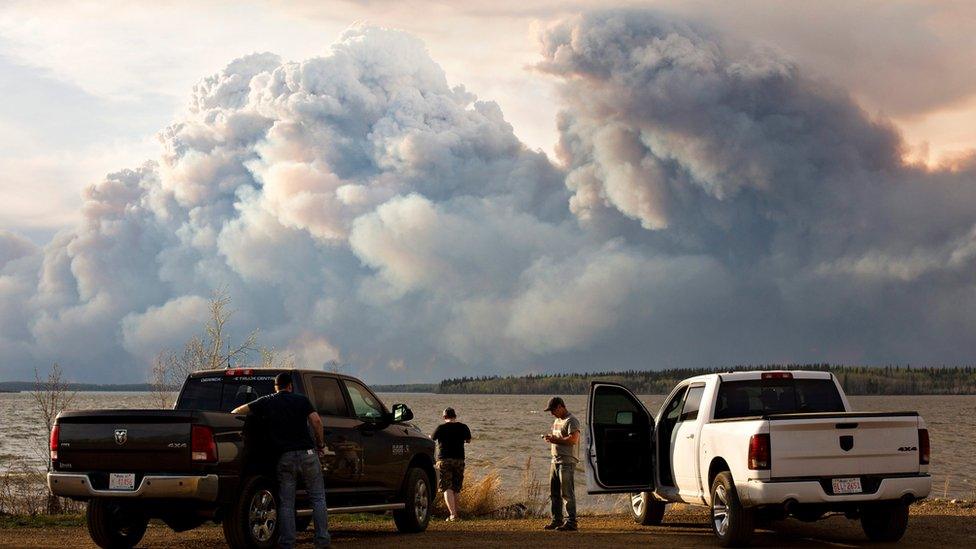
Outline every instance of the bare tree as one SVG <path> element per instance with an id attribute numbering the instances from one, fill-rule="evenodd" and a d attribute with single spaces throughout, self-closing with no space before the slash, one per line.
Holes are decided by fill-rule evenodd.
<path id="1" fill-rule="evenodd" d="M 282 352 L 272 347 L 261 347 L 259 350 L 262 357 L 260 367 L 265 368 L 295 368 L 295 354 L 292 352 Z"/>
<path id="2" fill-rule="evenodd" d="M 248 352 L 254 351 L 257 337 L 257 331 L 252 331 L 238 346 L 231 346 L 225 338 L 224 327 L 234 311 L 227 309 L 231 301 L 229 296 L 225 290 L 220 290 L 213 293 L 210 303 L 210 318 L 206 328 L 207 339 L 206 344 L 207 354 L 206 358 L 210 369 L 225 368 L 232 366 L 236 362 L 240 362 L 246 359 Z"/>
<path id="3" fill-rule="evenodd" d="M 70 406 L 76 397 L 76 393 L 70 390 L 67 382 L 64 377 L 61 367 L 56 363 L 54 363 L 45 380 L 41 378 L 39 373 L 35 367 L 35 380 L 34 387 L 30 394 L 39 417 L 44 424 L 46 433 L 50 433 L 58 415 Z M 47 513 L 52 514 L 60 512 L 61 507 L 59 498 L 48 490 L 47 501 Z M 51 461 L 47 460 L 46 468 L 49 473 L 51 469 Z"/>
<path id="4" fill-rule="evenodd" d="M 226 325 L 234 311 L 229 308 L 231 299 L 225 290 L 219 290 L 212 293 L 209 309 L 209 316 L 202 334 L 193 336 L 184 345 L 180 352 L 161 351 L 154 360 L 150 376 L 155 403 L 161 407 L 169 407 L 173 390 L 190 374 L 199 370 L 226 368 L 245 363 L 249 352 L 256 350 L 257 331 L 250 332 L 239 344 L 231 345 L 226 332 Z"/>

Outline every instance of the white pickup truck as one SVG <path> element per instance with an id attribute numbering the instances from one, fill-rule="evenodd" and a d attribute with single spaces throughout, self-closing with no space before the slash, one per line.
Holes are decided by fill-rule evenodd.
<path id="1" fill-rule="evenodd" d="M 792 517 L 811 522 L 831 513 L 843 513 L 849 518 L 860 518 L 864 532 L 873 541 L 898 541 L 906 531 L 909 505 L 931 492 L 929 433 L 917 412 L 853 413 L 837 379 L 827 371 L 750 371 L 704 375 L 684 380 L 669 394 L 655 419 L 636 396 L 622 385 L 593 380 L 589 394 L 587 443 L 586 447 L 588 493 L 630 493 L 634 519 L 645 525 L 660 524 L 668 501 L 710 506 L 713 531 L 723 546 L 747 545 L 756 524 Z"/>

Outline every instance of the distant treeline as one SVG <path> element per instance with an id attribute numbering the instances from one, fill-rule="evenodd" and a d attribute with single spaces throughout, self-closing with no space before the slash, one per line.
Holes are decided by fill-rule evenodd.
<path id="1" fill-rule="evenodd" d="M 434 392 L 446 394 L 586 394 L 591 380 L 604 380 L 623 384 L 639 394 L 667 394 L 680 380 L 697 375 L 733 371 L 781 369 L 830 371 L 839 379 L 847 394 L 855 395 L 976 394 L 976 368 L 972 367 L 851 366 L 820 364 L 747 365 L 724 368 L 672 369 L 657 371 L 638 371 L 550 374 L 500 377 L 496 376 L 447 379 L 438 384 Z"/>
<path id="2" fill-rule="evenodd" d="M 152 390 L 152 386 L 146 383 L 138 384 L 102 384 L 80 383 L 67 383 L 67 390 L 85 392 L 89 391 L 96 392 L 144 392 Z M 12 392 L 31 391 L 35 390 L 36 382 L 11 381 L 13 382 L 0 382 L 0 392 Z M 178 390 L 179 387 L 173 387 L 172 390 Z"/>

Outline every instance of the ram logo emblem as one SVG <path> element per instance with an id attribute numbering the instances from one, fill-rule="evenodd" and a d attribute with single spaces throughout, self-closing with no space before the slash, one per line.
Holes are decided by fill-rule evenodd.
<path id="1" fill-rule="evenodd" d="M 854 445 L 854 437 L 851 435 L 845 435 L 839 437 L 840 448 L 846 452 L 851 450 Z"/>
<path id="2" fill-rule="evenodd" d="M 114 432 L 115 441 L 117 445 L 124 445 L 127 441 L 127 429 L 116 429 Z"/>

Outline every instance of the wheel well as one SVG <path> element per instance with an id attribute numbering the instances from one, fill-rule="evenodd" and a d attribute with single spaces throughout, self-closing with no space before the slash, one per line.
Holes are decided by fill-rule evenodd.
<path id="1" fill-rule="evenodd" d="M 730 471 L 729 466 L 723 458 L 718 457 L 713 459 L 710 465 L 708 473 L 708 483 L 705 490 L 710 492 L 713 483 L 718 474 L 724 471 Z"/>
<path id="2" fill-rule="evenodd" d="M 407 477 L 407 472 L 414 467 L 418 467 L 426 471 L 429 477 L 431 489 L 435 491 L 437 483 L 437 478 L 432 459 L 426 454 L 421 453 L 416 455 L 412 458 L 404 472 L 404 477 L 402 482 L 401 493 L 406 485 Z"/>

